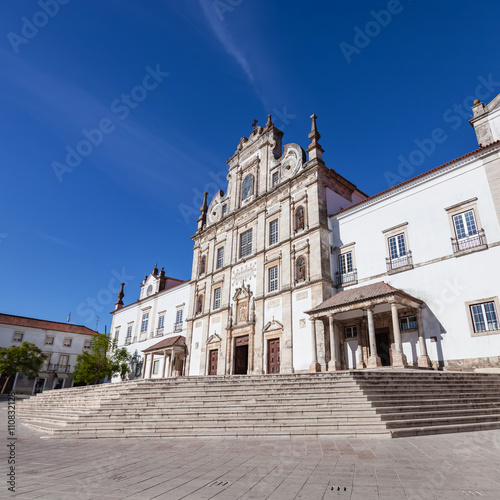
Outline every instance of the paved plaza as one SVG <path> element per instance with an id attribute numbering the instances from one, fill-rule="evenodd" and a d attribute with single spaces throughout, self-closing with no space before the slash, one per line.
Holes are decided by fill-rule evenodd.
<path id="1" fill-rule="evenodd" d="M 2 480 L 0 498 L 63 500 L 74 499 L 184 499 L 188 500 L 285 499 L 445 499 L 453 500 L 467 498 L 500 499 L 500 430 L 494 431 L 392 439 L 288 439 L 284 438 L 248 439 L 62 439 L 43 438 L 17 421 L 15 435 L 16 484 L 15 493 L 8 491 L 8 481 Z M 8 480 L 8 463 L 7 400 L 0 402 L 0 417 L 4 439 L 1 456 L 2 476 Z"/>

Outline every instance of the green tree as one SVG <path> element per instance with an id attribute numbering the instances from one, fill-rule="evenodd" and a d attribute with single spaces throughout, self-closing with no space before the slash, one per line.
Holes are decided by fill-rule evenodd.
<path id="1" fill-rule="evenodd" d="M 111 339 L 109 336 L 100 334 L 93 337 L 91 352 L 84 352 L 77 356 L 77 361 L 74 369 L 73 376 L 75 383 L 83 383 L 96 384 L 105 378 L 120 375 L 123 381 L 128 375 L 130 362 L 132 357 L 125 348 L 117 348 L 117 339 Z"/>
<path id="2" fill-rule="evenodd" d="M 3 394 L 12 376 L 18 373 L 24 374 L 28 379 L 32 380 L 36 378 L 41 367 L 47 356 L 43 354 L 42 350 L 32 343 L 28 342 L 24 342 L 19 346 L 14 345 L 8 348 L 0 348 L 0 373 L 7 376 L 7 378 L 2 389 Z"/>

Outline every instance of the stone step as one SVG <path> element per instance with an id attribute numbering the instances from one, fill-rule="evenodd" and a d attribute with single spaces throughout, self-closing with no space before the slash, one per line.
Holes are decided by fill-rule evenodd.
<path id="1" fill-rule="evenodd" d="M 386 424 L 388 429 L 393 429 L 405 427 L 421 427 L 441 425 L 462 424 L 488 422 L 500 422 L 500 413 L 488 415 L 459 416 L 455 417 L 419 418 L 387 421 Z"/>
<path id="2" fill-rule="evenodd" d="M 470 423 L 465 424 L 463 423 L 459 424 L 437 425 L 422 427 L 410 427 L 390 430 L 392 438 L 439 434 L 465 432 L 500 429 L 500 424 L 499 420 L 494 422 Z"/>

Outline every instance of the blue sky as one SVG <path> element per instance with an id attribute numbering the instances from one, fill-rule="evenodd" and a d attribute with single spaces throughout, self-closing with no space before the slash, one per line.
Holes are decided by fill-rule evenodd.
<path id="1" fill-rule="evenodd" d="M 95 328 L 98 315 L 100 332 L 110 324 L 118 283 L 125 280 L 125 303 L 137 300 L 140 280 L 158 263 L 171 276 L 188 280 L 191 272 L 192 240 L 203 190 L 225 189 L 226 161 L 234 152 L 240 137 L 249 135 L 254 118 L 265 124 L 268 112 L 285 134 L 284 140 L 307 147 L 311 113 L 317 114 L 325 162 L 370 195 L 477 148 L 476 136 L 467 121 L 473 97 L 487 102 L 500 92 L 500 61 L 498 57 L 498 23 L 500 7 L 497 2 L 417 1 L 349 1 L 196 0 L 143 2 L 132 0 L 28 0 L 1 3 L 0 84 L 0 296 L 1 312 L 65 322 L 70 311 L 72 322 Z"/>

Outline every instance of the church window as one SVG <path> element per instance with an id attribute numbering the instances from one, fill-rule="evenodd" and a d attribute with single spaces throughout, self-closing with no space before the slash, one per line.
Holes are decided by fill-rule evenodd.
<path id="1" fill-rule="evenodd" d="M 296 209 L 295 214 L 295 229 L 296 231 L 303 230 L 305 227 L 304 208 L 301 206 Z"/>
<path id="2" fill-rule="evenodd" d="M 224 204 L 222 207 L 222 217 L 223 217 L 227 214 L 227 210 L 228 208 L 227 204 Z"/>
<path id="3" fill-rule="evenodd" d="M 144 313 L 142 317 L 141 332 L 142 333 L 147 332 L 148 326 L 149 317 L 149 313 Z"/>
<path id="4" fill-rule="evenodd" d="M 272 245 L 278 242 L 278 220 L 274 220 L 270 222 L 269 227 L 269 244 Z"/>
<path id="5" fill-rule="evenodd" d="M 252 229 L 249 229 L 241 234 L 240 237 L 240 258 L 242 258 L 251 254 L 252 252 Z"/>
<path id="6" fill-rule="evenodd" d="M 203 301 L 204 297 L 203 294 L 199 294 L 197 299 L 196 306 L 196 314 L 199 314 L 203 312 Z"/>
<path id="7" fill-rule="evenodd" d="M 272 292 L 278 290 L 278 266 L 274 266 L 269 269 L 269 292 Z"/>
<path id="8" fill-rule="evenodd" d="M 296 268 L 296 281 L 304 281 L 306 278 L 306 261 L 304 257 L 300 257 L 297 259 Z"/>
<path id="9" fill-rule="evenodd" d="M 223 267 L 224 261 L 224 247 L 221 247 L 217 249 L 217 251 L 216 268 L 219 269 Z"/>
<path id="10" fill-rule="evenodd" d="M 274 172 L 272 175 L 272 187 L 275 187 L 279 182 L 279 174 L 278 172 Z"/>
<path id="11" fill-rule="evenodd" d="M 200 275 L 205 273 L 206 271 L 206 256 L 202 256 L 200 260 L 199 273 Z"/>
<path id="12" fill-rule="evenodd" d="M 242 201 L 243 201 L 253 195 L 254 191 L 254 177 L 252 174 L 248 174 L 243 180 L 242 185 Z"/>
<path id="13" fill-rule="evenodd" d="M 219 309 L 221 306 L 221 288 L 219 287 L 214 290 L 214 301 L 213 308 L 215 309 Z"/>
<path id="14" fill-rule="evenodd" d="M 417 317 L 414 315 L 410 316 L 402 317 L 399 318 L 400 330 L 403 331 L 412 329 L 416 329 L 418 328 Z"/>
<path id="15" fill-rule="evenodd" d="M 354 326 L 346 326 L 344 329 L 344 337 L 347 338 L 353 338 L 357 337 L 357 326 L 353 325 Z"/>
<path id="16" fill-rule="evenodd" d="M 499 325 L 498 314 L 493 300 L 488 302 L 478 303 L 470 305 L 470 312 L 473 320 L 474 332 L 485 332 L 495 330 L 500 330 Z"/>

